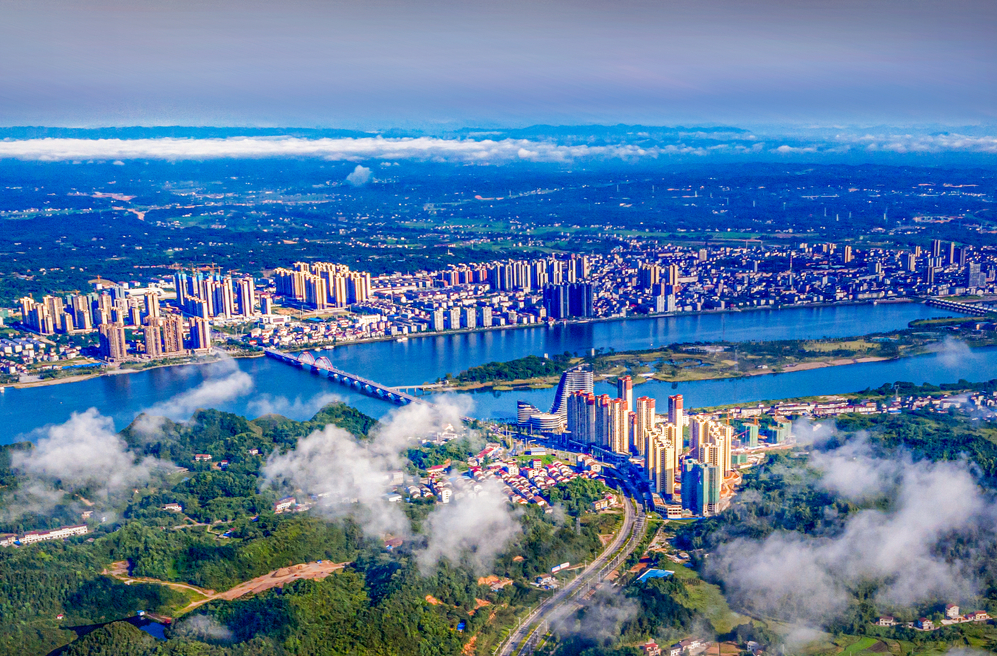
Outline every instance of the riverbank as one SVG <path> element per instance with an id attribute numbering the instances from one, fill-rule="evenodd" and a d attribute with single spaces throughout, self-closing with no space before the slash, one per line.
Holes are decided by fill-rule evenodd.
<path id="1" fill-rule="evenodd" d="M 161 363 L 152 363 L 148 366 L 140 368 L 104 368 L 98 373 L 75 376 L 70 376 L 33 381 L 10 383 L 3 387 L 17 389 L 25 389 L 72 383 L 82 382 L 103 377 L 137 374 L 163 368 L 210 364 L 219 361 L 221 357 L 201 356 L 197 356 L 178 362 L 174 361 Z M 222 350 L 225 355 L 233 359 L 246 359 L 263 357 L 263 352 L 229 352 Z"/>

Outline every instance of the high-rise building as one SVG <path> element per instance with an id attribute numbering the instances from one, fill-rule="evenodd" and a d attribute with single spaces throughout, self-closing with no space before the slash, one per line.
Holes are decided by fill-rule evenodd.
<path id="1" fill-rule="evenodd" d="M 127 355 L 127 347 L 125 335 L 125 329 L 123 325 L 119 323 L 104 323 L 99 328 L 99 332 L 100 352 L 103 357 L 111 361 L 120 361 L 125 359 Z"/>
<path id="2" fill-rule="evenodd" d="M 676 426 L 681 436 L 685 422 L 683 406 L 683 396 L 680 394 L 668 396 L 668 422 Z"/>
<path id="3" fill-rule="evenodd" d="M 71 304 L 76 329 L 89 332 L 94 328 L 93 315 L 91 303 L 91 299 L 87 296 L 83 295 L 73 295 Z"/>
<path id="4" fill-rule="evenodd" d="M 152 358 L 157 358 L 163 356 L 162 337 L 162 319 L 154 316 L 147 316 L 145 320 L 144 334 L 145 352 L 147 357 Z"/>
<path id="5" fill-rule="evenodd" d="M 644 289 L 649 289 L 658 284 L 661 276 L 661 271 L 659 265 L 652 263 L 647 264 L 641 264 L 638 269 L 638 285 Z"/>
<path id="6" fill-rule="evenodd" d="M 781 417 L 776 417 L 773 426 L 768 432 L 769 441 L 774 444 L 786 444 L 791 438 L 791 423 L 788 419 Z"/>
<path id="7" fill-rule="evenodd" d="M 548 316 L 553 319 L 565 319 L 570 317 L 569 296 L 567 285 L 560 284 L 558 285 L 550 285 L 544 288 L 543 293 L 543 306 Z"/>
<path id="8" fill-rule="evenodd" d="M 853 253 L 851 245 L 846 245 L 843 250 L 843 262 L 846 264 L 851 263 L 853 259 Z"/>
<path id="9" fill-rule="evenodd" d="M 161 315 L 159 299 L 159 294 L 155 292 L 149 292 L 144 295 L 145 313 L 146 317 L 158 318 Z"/>
<path id="10" fill-rule="evenodd" d="M 190 336 L 191 346 L 193 350 L 205 351 L 211 349 L 211 329 L 207 320 L 197 317 L 193 317 L 190 322 Z"/>
<path id="11" fill-rule="evenodd" d="M 966 287 L 972 289 L 978 289 L 986 287 L 986 274 L 982 271 L 980 263 L 976 262 L 969 262 L 967 265 L 967 276 Z"/>
<path id="12" fill-rule="evenodd" d="M 363 303 L 368 301 L 371 293 L 371 277 L 369 272 L 349 272 L 347 279 L 347 299 L 349 303 Z"/>
<path id="13" fill-rule="evenodd" d="M 912 272 L 916 270 L 916 255 L 913 253 L 908 253 L 903 256 L 904 260 L 904 267 L 907 271 Z"/>
<path id="14" fill-rule="evenodd" d="M 759 425 L 757 421 L 754 421 L 743 424 L 743 428 L 745 429 L 744 438 L 745 445 L 751 448 L 757 447 L 759 443 Z"/>
<path id="15" fill-rule="evenodd" d="M 932 241 L 932 257 L 936 258 L 941 257 L 942 253 L 942 241 L 937 239 Z"/>
<path id="16" fill-rule="evenodd" d="M 564 319 L 574 317 L 586 317 L 593 316 L 594 289 L 592 283 L 580 282 L 550 285 L 543 289 L 543 304 L 548 316 L 554 319 Z"/>
<path id="17" fill-rule="evenodd" d="M 645 455 L 647 450 L 647 441 L 651 432 L 654 428 L 655 420 L 655 399 L 644 396 L 636 399 L 633 447 L 640 455 Z"/>
<path id="18" fill-rule="evenodd" d="M 665 284 L 673 287 L 678 285 L 679 271 L 678 265 L 672 264 L 665 269 Z"/>
<path id="19" fill-rule="evenodd" d="M 623 454 L 628 453 L 629 447 L 627 413 L 622 399 L 613 399 L 607 395 L 600 395 L 596 400 L 596 442 L 605 449 L 617 453 Z"/>
<path id="20" fill-rule="evenodd" d="M 473 329 L 477 328 L 477 312 L 475 307 L 464 307 L 461 309 L 460 328 Z"/>
<path id="21" fill-rule="evenodd" d="M 492 327 L 493 323 L 492 312 L 492 306 L 486 305 L 478 308 L 478 324 L 480 327 L 487 328 Z"/>
<path id="22" fill-rule="evenodd" d="M 180 271 L 174 274 L 174 286 L 176 293 L 177 304 L 181 307 L 185 307 L 188 293 L 188 279 L 185 272 Z"/>
<path id="23" fill-rule="evenodd" d="M 28 329 L 43 335 L 54 333 L 54 323 L 47 307 L 34 301 L 31 297 L 22 297 L 19 302 L 21 310 L 22 320 L 22 324 Z"/>
<path id="24" fill-rule="evenodd" d="M 718 467 L 690 460 L 686 460 L 683 465 L 682 478 L 682 500 L 683 508 L 690 510 L 694 515 L 707 516 L 715 515 L 719 511 L 721 496 L 722 475 Z"/>
<path id="25" fill-rule="evenodd" d="M 557 414 L 565 418 L 567 417 L 567 403 L 569 396 L 579 391 L 592 393 L 594 388 L 593 373 L 584 365 L 579 365 L 563 372 L 555 396 L 550 412 L 552 414 Z"/>
<path id="26" fill-rule="evenodd" d="M 273 314 L 273 298 L 268 294 L 261 296 L 261 302 L 260 302 L 262 314 L 268 316 Z"/>
<path id="27" fill-rule="evenodd" d="M 566 408 L 567 429 L 571 434 L 571 440 L 584 444 L 597 444 L 596 429 L 596 399 L 593 392 L 580 390 L 572 393 L 567 397 Z"/>
<path id="28" fill-rule="evenodd" d="M 446 329 L 445 320 L 446 312 L 444 308 L 436 308 L 433 313 L 433 318 L 432 329 L 437 332 L 441 332 Z"/>
<path id="29" fill-rule="evenodd" d="M 618 392 L 617 397 L 621 399 L 625 402 L 625 407 L 627 412 L 634 410 L 633 395 L 633 387 L 632 378 L 628 375 L 619 378 L 617 382 Z"/>
<path id="30" fill-rule="evenodd" d="M 306 274 L 304 278 L 305 292 L 304 302 L 309 306 L 318 310 L 323 310 L 327 308 L 329 298 L 328 283 L 327 278 L 317 275 Z"/>
<path id="31" fill-rule="evenodd" d="M 589 317 L 594 316 L 594 311 L 593 307 L 594 299 L 594 287 L 591 283 L 581 282 L 577 282 L 569 284 L 569 312 L 571 317 Z"/>
<path id="32" fill-rule="evenodd" d="M 690 438 L 691 450 L 693 454 L 714 453 L 713 451 L 704 451 L 705 448 L 716 447 L 715 456 L 705 457 L 701 455 L 697 456 L 703 462 L 709 461 L 720 467 L 723 477 L 731 472 L 731 452 L 733 436 L 733 427 L 727 424 L 719 422 L 700 416 L 692 416 L 690 420 Z"/>
<path id="33" fill-rule="evenodd" d="M 250 317 L 254 316 L 256 303 L 255 282 L 251 276 L 242 277 L 238 282 L 238 313 L 244 317 Z"/>
<path id="34" fill-rule="evenodd" d="M 160 318 L 161 324 L 161 331 L 163 347 L 162 352 L 167 355 L 172 354 L 179 353 L 184 350 L 183 327 L 183 322 L 182 317 L 178 314 L 165 314 Z"/>
<path id="35" fill-rule="evenodd" d="M 684 449 L 681 431 L 680 433 L 674 424 L 668 423 L 658 425 L 666 438 L 674 447 L 672 454 L 673 460 L 672 465 L 675 472 L 680 472 L 680 462 Z"/>
<path id="36" fill-rule="evenodd" d="M 655 492 L 670 501 L 675 492 L 676 473 L 674 468 L 675 456 L 675 447 L 673 442 L 667 438 L 663 431 L 657 430 L 648 435 L 648 448 L 645 462 L 649 482 Z"/>

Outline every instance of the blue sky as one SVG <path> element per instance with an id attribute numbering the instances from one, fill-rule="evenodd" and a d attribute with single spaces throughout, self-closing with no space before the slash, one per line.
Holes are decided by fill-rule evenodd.
<path id="1" fill-rule="evenodd" d="M 92 0 L 15 2 L 0 0 L 0 125 L 108 126 L 119 125 L 207 125 L 381 128 L 392 126 L 573 124 L 598 123 L 781 125 L 997 125 L 997 3 L 992 0 L 674 1 L 418 1 L 368 0 L 353 2 L 287 0 L 283 2 L 159 0 Z"/>

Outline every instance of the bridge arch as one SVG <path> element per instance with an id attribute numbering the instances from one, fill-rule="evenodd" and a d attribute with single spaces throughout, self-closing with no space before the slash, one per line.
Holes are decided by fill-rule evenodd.
<path id="1" fill-rule="evenodd" d="M 315 361 L 315 366 L 325 369 L 331 369 L 332 365 L 331 361 L 325 356 L 322 356 Z"/>
<path id="2" fill-rule="evenodd" d="M 313 354 L 308 351 L 306 351 L 299 355 L 299 360 L 302 364 L 311 365 L 315 364 L 316 360 Z"/>

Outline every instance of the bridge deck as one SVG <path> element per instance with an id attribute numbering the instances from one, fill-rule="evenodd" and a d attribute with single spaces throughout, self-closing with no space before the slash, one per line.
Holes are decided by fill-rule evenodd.
<path id="1" fill-rule="evenodd" d="M 310 352 L 306 352 L 297 357 L 276 350 L 266 349 L 265 354 L 269 357 L 303 368 L 324 373 L 330 378 L 349 386 L 358 388 L 363 393 L 400 404 L 421 403 L 425 401 L 398 389 L 384 385 L 370 379 L 347 372 L 333 366 L 328 359 L 323 357 L 316 360 Z"/>

